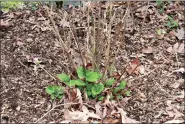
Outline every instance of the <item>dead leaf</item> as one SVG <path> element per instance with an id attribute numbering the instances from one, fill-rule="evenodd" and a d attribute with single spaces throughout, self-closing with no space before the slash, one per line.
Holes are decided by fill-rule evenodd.
<path id="1" fill-rule="evenodd" d="M 46 27 L 39 27 L 41 28 L 41 32 L 42 30 L 43 32 L 47 30 L 51 31 L 51 28 L 44 26 Z"/>
<path id="2" fill-rule="evenodd" d="M 71 123 L 73 121 L 67 120 L 63 120 L 65 121 L 61 121 L 60 123 Z"/>
<path id="3" fill-rule="evenodd" d="M 175 89 L 179 88 L 180 84 L 179 82 L 176 82 L 171 85 L 170 86 L 171 88 L 175 88 Z"/>
<path id="4" fill-rule="evenodd" d="M 174 72 L 179 72 L 184 73 L 185 71 L 185 69 L 184 68 L 181 68 L 176 70 L 172 71 Z"/>
<path id="5" fill-rule="evenodd" d="M 18 11 L 13 13 L 16 15 L 19 16 L 23 14 L 24 13 Z"/>
<path id="6" fill-rule="evenodd" d="M 16 109 L 18 111 L 20 111 L 21 107 L 19 106 L 17 106 Z"/>
<path id="7" fill-rule="evenodd" d="M 107 107 L 105 105 L 103 112 L 102 118 L 104 118 L 107 114 Z"/>
<path id="8" fill-rule="evenodd" d="M 184 53 L 184 43 L 181 43 L 179 47 L 178 48 L 177 52 L 180 53 Z"/>
<path id="9" fill-rule="evenodd" d="M 140 63 L 139 59 L 138 58 L 138 57 L 129 63 L 131 64 L 126 68 L 126 72 L 130 75 L 132 73 L 136 74 L 137 76 L 140 72 L 140 74 L 144 74 L 145 72 L 145 67 L 143 65 L 139 65 Z"/>
<path id="10" fill-rule="evenodd" d="M 108 124 L 112 123 L 116 124 L 117 123 L 121 123 L 121 120 L 120 119 L 116 119 L 112 117 L 107 117 L 103 119 L 103 123 L 108 123 Z"/>
<path id="11" fill-rule="evenodd" d="M 37 18 L 38 21 L 43 21 L 47 18 L 41 17 Z"/>
<path id="12" fill-rule="evenodd" d="M 138 71 L 140 70 L 137 70 L 137 66 L 138 66 L 140 62 L 138 58 L 137 56 L 137 58 L 130 62 L 129 66 L 126 68 L 126 72 L 130 75 L 132 73 L 134 73 L 138 75 L 140 73 Z"/>
<path id="13" fill-rule="evenodd" d="M 94 112 L 89 112 L 89 111 L 86 106 L 83 105 L 82 107 L 83 113 L 85 113 L 88 117 L 89 119 L 89 117 L 97 119 L 101 119 L 99 115 L 92 113 Z"/>
<path id="14" fill-rule="evenodd" d="M 170 31 L 168 35 L 170 38 L 175 37 L 175 32 L 174 31 Z"/>
<path id="15" fill-rule="evenodd" d="M 70 27 L 69 21 L 68 23 L 66 20 L 68 14 L 66 13 L 64 13 L 63 18 L 60 22 L 60 26 L 66 27 Z"/>
<path id="16" fill-rule="evenodd" d="M 83 104 L 82 95 L 79 89 L 77 87 L 76 91 L 77 89 L 77 99 L 78 99 L 80 104 L 82 105 Z"/>
<path id="17" fill-rule="evenodd" d="M 173 47 L 174 53 L 178 53 L 177 52 L 179 45 L 177 41 L 176 45 L 175 43 Z"/>
<path id="18" fill-rule="evenodd" d="M 79 53 L 72 49 L 71 50 L 71 54 L 74 58 L 74 62 L 79 66 L 83 65 L 83 63 Z"/>
<path id="19" fill-rule="evenodd" d="M 19 46 L 23 46 L 25 44 L 23 42 L 19 41 L 17 41 L 17 45 Z"/>
<path id="20" fill-rule="evenodd" d="M 103 114 L 101 110 L 102 110 L 102 107 L 100 106 L 100 102 L 97 102 L 95 105 L 96 110 L 96 114 L 100 116 L 101 117 L 102 117 L 102 113 Z"/>
<path id="21" fill-rule="evenodd" d="M 89 118 L 101 119 L 100 116 L 97 115 L 92 112 L 89 111 L 86 106 L 84 106 L 83 104 L 82 109 L 83 112 L 76 110 L 78 111 L 70 111 L 68 110 L 64 111 L 64 116 L 65 120 L 76 121 L 87 121 L 88 117 Z"/>
<path id="22" fill-rule="evenodd" d="M 104 105 L 111 106 L 110 97 L 110 95 L 107 95 L 106 99 L 104 103 Z"/>
<path id="23" fill-rule="evenodd" d="M 167 52 L 174 54 L 179 53 L 184 53 L 184 43 L 181 43 L 179 46 L 179 43 L 177 43 L 173 45 L 173 48 L 172 46 L 167 49 Z"/>
<path id="24" fill-rule="evenodd" d="M 172 53 L 173 52 L 173 48 L 171 47 L 170 46 L 167 50 L 167 52 Z"/>
<path id="25" fill-rule="evenodd" d="M 140 74 L 145 74 L 145 67 L 143 65 L 139 65 L 141 66 L 137 67 L 137 71 L 138 70 Z"/>
<path id="26" fill-rule="evenodd" d="M 142 99 L 146 99 L 146 98 L 145 94 L 139 91 L 138 92 L 138 98 Z"/>
<path id="27" fill-rule="evenodd" d="M 159 35 L 158 36 L 157 35 L 158 39 L 163 39 L 164 38 L 164 34 Z"/>
<path id="28" fill-rule="evenodd" d="M 164 123 L 172 123 L 170 124 L 175 123 L 183 123 L 185 121 L 183 120 L 171 120 Z"/>
<path id="29" fill-rule="evenodd" d="M 149 53 L 153 53 L 153 48 L 151 47 L 147 47 L 149 48 L 145 48 L 141 51 L 144 53 L 148 54 Z"/>
<path id="30" fill-rule="evenodd" d="M 141 123 L 137 121 L 126 116 L 127 113 L 121 108 L 116 108 L 118 109 L 118 113 L 120 113 L 122 122 L 120 123 Z"/>
<path id="31" fill-rule="evenodd" d="M 176 33 L 175 31 L 175 36 L 180 40 L 184 39 L 184 28 L 180 28 L 179 30 L 178 28 Z"/>
<path id="32" fill-rule="evenodd" d="M 184 91 L 182 90 L 180 95 L 174 96 L 175 99 L 181 98 L 179 99 L 184 99 Z"/>
<path id="33" fill-rule="evenodd" d="M 1 20 L 0 25 L 1 26 L 7 27 L 10 26 L 9 22 L 8 21 L 10 20 L 3 21 L 5 20 Z"/>

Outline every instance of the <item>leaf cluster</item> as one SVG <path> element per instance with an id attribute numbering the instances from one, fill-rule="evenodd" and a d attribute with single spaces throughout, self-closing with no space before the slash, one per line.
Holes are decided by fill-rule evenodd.
<path id="1" fill-rule="evenodd" d="M 175 20 L 170 16 L 168 16 L 168 20 L 166 26 L 170 29 L 178 28 L 178 24 L 179 25 L 177 21 Z"/>
<path id="2" fill-rule="evenodd" d="M 78 79 L 71 79 L 69 75 L 65 74 L 66 73 L 57 74 L 58 79 L 67 86 L 73 88 L 78 88 L 82 91 L 86 91 L 85 92 L 90 99 L 95 99 L 102 100 L 106 97 L 105 96 L 103 93 L 105 89 L 105 88 L 110 89 L 111 89 L 114 83 L 116 83 L 116 80 L 113 78 L 108 79 L 104 82 L 103 83 L 100 79 L 102 78 L 102 74 L 99 72 L 85 69 L 85 68 L 81 66 L 76 69 Z M 112 99 L 116 98 L 118 95 L 121 99 L 121 94 L 123 94 L 123 93 L 127 96 L 131 95 L 130 94 L 130 91 L 123 90 L 126 88 L 126 83 L 125 81 L 121 81 L 119 85 L 114 87 L 111 93 Z M 56 86 L 49 86 L 46 90 L 46 92 L 50 95 L 52 99 L 57 98 L 61 98 L 63 91 L 60 90 L 65 88 L 56 88 Z M 59 92 L 60 96 L 55 95 Z M 52 88 L 53 87 L 55 88 Z M 49 91 L 51 92 L 48 92 Z"/>
<path id="3" fill-rule="evenodd" d="M 22 5 L 24 3 L 19 1 L 13 1 L 15 2 L 11 1 L 4 1 L 2 2 L 1 3 L 1 9 L 4 11 L 9 11 L 9 9 L 16 8 Z"/>

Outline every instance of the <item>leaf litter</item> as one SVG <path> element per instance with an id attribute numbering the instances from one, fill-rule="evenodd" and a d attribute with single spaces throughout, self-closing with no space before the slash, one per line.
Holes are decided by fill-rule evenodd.
<path id="1" fill-rule="evenodd" d="M 174 54 L 179 53 L 179 62 L 182 67 L 183 63 L 184 43 L 182 34 L 183 32 L 182 28 L 178 29 L 174 32 L 168 35 L 163 32 L 164 35 L 160 38 L 155 35 L 153 35 L 156 29 L 163 29 L 167 32 L 161 24 L 166 21 L 167 14 L 164 11 L 164 16 L 161 16 L 155 9 L 156 6 L 151 2 L 153 9 L 147 6 L 148 2 L 131 2 L 131 4 L 133 11 L 127 11 L 129 17 L 127 21 L 134 20 L 128 26 L 125 31 L 125 39 L 124 43 L 121 43 L 121 49 L 119 49 L 119 55 L 116 59 L 116 65 L 115 65 L 119 72 L 122 72 L 122 66 L 125 67 L 128 63 L 128 68 L 126 70 L 127 74 L 133 74 L 128 78 L 139 78 L 133 82 L 129 82 L 132 89 L 132 93 L 128 100 L 120 101 L 121 107 L 119 106 L 117 102 L 110 100 L 110 96 L 108 94 L 106 100 L 101 102 L 88 101 L 84 103 L 84 97 L 82 92 L 78 89 L 68 93 L 69 97 L 65 97 L 64 100 L 67 106 L 58 108 L 54 111 L 58 113 L 59 117 L 54 120 L 53 111 L 43 119 L 42 122 L 59 122 L 63 123 L 76 122 L 95 122 L 99 123 L 103 122 L 126 123 L 152 122 L 161 123 L 169 123 L 182 122 L 183 114 L 183 108 L 179 106 L 184 104 L 183 100 L 184 96 L 184 91 L 180 87 L 181 83 L 177 81 L 182 77 L 180 73 L 167 74 L 170 73 L 170 69 L 183 74 L 184 72 L 183 68 L 176 69 L 176 61 L 168 53 Z M 7 62 L 2 64 L 3 89 L 2 93 L 3 107 L 2 111 L 12 118 L 10 121 L 16 123 L 37 121 L 36 120 L 50 109 L 50 99 L 43 91 L 44 87 L 57 82 L 52 79 L 44 72 L 37 68 L 35 68 L 37 73 L 35 77 L 27 73 L 26 68 L 16 61 L 17 58 L 24 63 L 29 63 L 26 58 L 26 56 L 34 55 L 35 56 L 40 56 L 42 61 L 46 63 L 44 66 L 49 72 L 55 74 L 66 68 L 70 68 L 66 55 L 59 45 L 55 48 L 57 39 L 52 32 L 52 28 L 48 27 L 49 22 L 46 22 L 47 15 L 42 7 L 34 12 L 28 10 L 24 11 L 17 10 L 13 12 L 9 12 L 9 16 L 6 17 L 11 20 L 5 19 L 2 20 L 4 27 L 2 40 L 2 61 Z M 70 44 L 72 49 L 75 50 L 75 48 L 69 33 L 65 30 L 69 27 L 70 20 L 76 20 L 77 25 L 76 28 L 85 28 L 86 20 L 83 20 L 83 15 L 79 17 L 80 13 L 78 9 L 74 9 L 71 18 L 65 16 L 65 12 L 63 14 L 65 18 L 56 17 L 57 24 L 60 28 L 62 36 L 68 44 Z M 126 10 L 125 5 L 128 5 L 123 2 L 122 6 L 118 7 L 118 10 L 123 13 L 118 14 L 113 25 L 117 25 L 120 19 Z M 76 54 L 72 53 L 74 57 L 75 61 L 80 64 L 79 53 Z M 143 29 L 140 37 L 139 30 L 141 20 L 143 23 Z M 171 12 L 171 13 L 183 16 L 183 13 L 179 11 Z M 27 66 L 32 73 L 34 73 L 34 66 Z M 175 7 L 180 6 L 180 2 L 172 2 Z M 148 36 L 147 31 L 151 36 L 152 42 L 147 41 Z M 163 91 L 174 98 L 169 100 L 169 99 L 162 91 Z M 67 102 L 77 102 L 77 105 L 68 105 Z M 99 7 L 88 4 L 95 10 Z M 150 21 L 142 21 L 146 16 Z M 162 114 L 162 108 L 166 111 L 167 114 Z M 164 102 L 168 100 L 168 105 L 166 108 Z M 115 39 L 113 30 L 112 35 L 112 40 Z M 21 39 L 21 41 L 15 41 L 17 37 Z M 106 39 L 103 35 L 99 40 Z M 153 71 L 149 75 L 144 75 L 148 72 Z M 103 8 L 107 8 L 102 4 L 99 5 Z M 161 68 L 154 70 L 158 65 Z M 38 13 L 42 13 L 44 17 L 40 16 Z M 172 6 L 166 4 L 167 8 Z M 81 47 L 84 41 L 80 42 Z M 135 55 L 134 60 L 131 56 Z M 104 18 L 100 21 L 106 21 Z M 17 45 L 11 45 L 16 42 Z M 142 52 L 145 55 L 140 56 Z M 64 101 L 55 101 L 59 103 Z M 144 39 L 139 43 L 140 39 Z M 45 98 L 45 102 L 41 102 Z M 60 115 L 61 111 L 64 115 Z M 116 7 L 118 3 L 115 2 Z M 168 55 L 166 52 L 166 47 L 167 49 Z M 102 55 L 102 62 L 104 58 Z M 161 61 L 165 63 L 160 64 Z"/>

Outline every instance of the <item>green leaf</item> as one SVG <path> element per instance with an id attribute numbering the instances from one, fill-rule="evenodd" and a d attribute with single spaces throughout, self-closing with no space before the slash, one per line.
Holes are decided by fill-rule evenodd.
<path id="1" fill-rule="evenodd" d="M 97 95 L 101 93 L 104 89 L 104 85 L 101 83 L 97 84 L 94 84 L 94 85 L 91 89 L 93 95 Z"/>
<path id="2" fill-rule="evenodd" d="M 102 96 L 99 96 L 98 99 L 100 101 L 101 101 L 106 97 Z"/>
<path id="3" fill-rule="evenodd" d="M 125 81 L 121 81 L 120 85 L 119 83 L 119 88 L 122 89 L 124 89 L 126 86 L 126 82 Z"/>
<path id="4" fill-rule="evenodd" d="M 86 90 L 88 96 L 91 96 L 92 95 L 91 90 Z"/>
<path id="5" fill-rule="evenodd" d="M 56 96 L 53 94 L 51 94 L 51 98 L 52 100 L 56 99 Z"/>
<path id="6" fill-rule="evenodd" d="M 94 86 L 93 85 L 92 83 L 87 83 L 86 86 L 87 90 L 92 90 L 90 89 Z"/>
<path id="7" fill-rule="evenodd" d="M 52 86 L 48 86 L 45 91 L 47 92 L 45 93 L 48 93 L 50 95 L 54 93 L 55 92 Z"/>
<path id="8" fill-rule="evenodd" d="M 59 94 L 58 97 L 60 100 L 63 96 L 63 94 Z"/>
<path id="9" fill-rule="evenodd" d="M 91 94 L 91 96 L 93 99 L 97 97 L 97 95 L 95 94 Z"/>
<path id="10" fill-rule="evenodd" d="M 48 86 L 45 91 L 47 92 L 45 93 L 48 93 L 51 97 L 51 99 L 56 99 L 58 96 L 58 98 L 62 98 L 63 94 L 64 87 L 53 85 L 55 86 Z"/>
<path id="11" fill-rule="evenodd" d="M 70 87 L 75 86 L 76 80 L 71 80 L 68 82 L 65 83 Z"/>
<path id="12" fill-rule="evenodd" d="M 170 16 L 168 16 L 168 20 L 172 20 L 174 19 Z"/>
<path id="13" fill-rule="evenodd" d="M 113 92 L 113 93 L 117 93 L 120 89 L 119 87 L 116 87 Z"/>
<path id="14" fill-rule="evenodd" d="M 98 81 L 101 77 L 101 74 L 97 72 L 89 71 L 87 71 L 86 74 L 86 80 L 89 82 L 94 82 Z"/>
<path id="15" fill-rule="evenodd" d="M 174 26 L 177 27 L 178 27 L 178 22 L 177 21 L 173 21 Z"/>
<path id="16" fill-rule="evenodd" d="M 74 80 L 76 81 L 75 84 L 75 85 L 80 86 L 85 86 L 86 85 L 85 82 L 79 79 L 76 79 L 78 80 Z"/>
<path id="17" fill-rule="evenodd" d="M 125 95 L 126 93 L 126 96 L 130 96 L 131 91 L 126 91 Z"/>
<path id="18" fill-rule="evenodd" d="M 12 0 L 12 2 L 8 1 L 5 2 L 4 0 L 2 3 L 1 1 L 1 7 L 2 11 L 6 11 L 5 12 L 9 11 L 9 9 L 14 8 L 18 8 L 23 6 L 23 2 L 19 2 L 17 1 L 13 2 Z"/>
<path id="19" fill-rule="evenodd" d="M 94 82 L 98 81 L 101 77 L 101 74 L 100 73 L 87 70 L 80 66 L 80 67 L 77 68 L 77 73 L 79 78 L 81 79 L 85 78 L 88 82 Z"/>
<path id="20" fill-rule="evenodd" d="M 120 95 L 118 95 L 117 98 L 120 99 L 123 97 Z"/>
<path id="21" fill-rule="evenodd" d="M 109 79 L 108 79 L 105 84 L 107 86 L 112 86 L 112 85 L 115 81 L 115 79 L 113 78 Z"/>
<path id="22" fill-rule="evenodd" d="M 70 80 L 69 75 L 68 75 L 64 73 L 60 74 L 57 74 L 57 77 L 61 80 L 59 81 L 65 82 L 69 82 Z"/>
<path id="23" fill-rule="evenodd" d="M 79 78 L 81 79 L 85 78 L 85 74 L 86 70 L 81 66 L 77 68 L 77 73 Z"/>

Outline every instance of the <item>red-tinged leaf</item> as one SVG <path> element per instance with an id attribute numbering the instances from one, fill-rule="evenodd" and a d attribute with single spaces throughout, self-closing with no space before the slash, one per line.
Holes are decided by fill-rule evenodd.
<path id="1" fill-rule="evenodd" d="M 87 69 L 92 68 L 92 63 L 87 63 L 86 66 Z"/>
<path id="2" fill-rule="evenodd" d="M 137 66 L 140 62 L 139 58 L 138 57 L 136 58 L 132 61 L 131 60 L 131 64 L 136 64 Z"/>
<path id="3" fill-rule="evenodd" d="M 73 70 L 72 73 L 72 75 L 76 77 L 77 75 L 77 74 L 76 70 Z"/>
<path id="4" fill-rule="evenodd" d="M 140 62 L 138 57 L 129 63 L 131 64 L 126 68 L 126 72 L 130 75 L 130 74 L 135 73 L 137 76 L 139 74 L 139 70 L 137 69 L 139 66 Z"/>
<path id="5" fill-rule="evenodd" d="M 118 72 L 113 72 L 112 75 L 112 77 L 116 78 L 114 79 L 119 79 L 120 75 Z"/>

